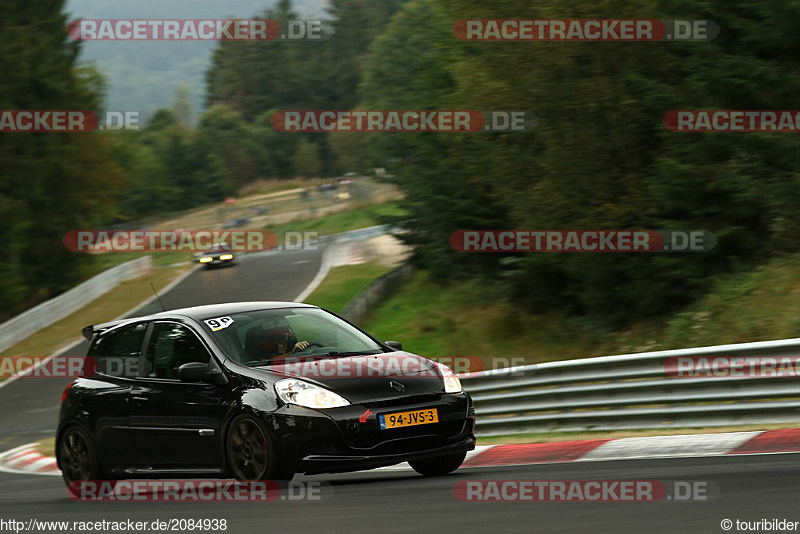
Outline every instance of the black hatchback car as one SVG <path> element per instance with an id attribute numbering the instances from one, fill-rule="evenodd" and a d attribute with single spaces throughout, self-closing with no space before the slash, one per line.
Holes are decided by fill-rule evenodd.
<path id="1" fill-rule="evenodd" d="M 435 476 L 455 471 L 475 444 L 473 403 L 450 368 L 402 350 L 398 342 L 382 343 L 345 320 L 318 307 L 296 303 L 256 302 L 198 306 L 84 328 L 84 336 L 92 340 L 87 359 L 94 365 L 64 391 L 56 440 L 57 461 L 66 482 L 124 477 L 204 476 L 235 477 L 240 480 L 289 479 L 296 473 L 328 473 L 361 470 L 407 462 L 422 475 Z"/>

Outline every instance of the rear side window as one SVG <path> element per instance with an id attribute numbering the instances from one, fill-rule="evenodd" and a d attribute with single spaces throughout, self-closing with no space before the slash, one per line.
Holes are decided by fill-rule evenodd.
<path id="1" fill-rule="evenodd" d="M 121 327 L 97 338 L 90 348 L 88 356 L 93 359 L 97 367 L 96 371 L 105 375 L 129 378 L 137 377 L 141 349 L 147 327 L 146 322 L 129 326 Z"/>
<path id="2" fill-rule="evenodd" d="M 210 359 L 210 354 L 195 333 L 185 326 L 175 323 L 155 323 L 148 346 L 146 356 L 149 372 L 147 376 L 152 378 L 171 379 L 177 379 L 177 370 L 181 365 L 192 362 L 209 363 Z"/>

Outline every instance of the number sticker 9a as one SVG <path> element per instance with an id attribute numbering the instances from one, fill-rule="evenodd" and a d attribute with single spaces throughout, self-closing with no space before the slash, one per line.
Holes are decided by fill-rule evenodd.
<path id="1" fill-rule="evenodd" d="M 225 328 L 229 327 L 234 321 L 230 316 L 220 317 L 221 318 L 209 319 L 204 321 L 212 331 L 218 331 Z"/>

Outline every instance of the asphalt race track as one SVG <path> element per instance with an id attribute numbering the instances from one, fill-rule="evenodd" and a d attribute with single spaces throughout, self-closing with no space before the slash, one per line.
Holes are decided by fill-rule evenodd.
<path id="1" fill-rule="evenodd" d="M 478 532 L 492 534 L 518 532 L 722 532 L 721 520 L 800 519 L 795 502 L 800 471 L 800 456 L 793 454 L 573 463 L 463 469 L 447 477 L 429 480 L 410 472 L 384 470 L 343 475 L 299 477 L 295 480 L 324 480 L 333 484 L 333 494 L 323 501 L 251 503 L 143 503 L 139 502 L 81 503 L 70 501 L 60 477 L 0 473 L 0 519 L 26 521 L 31 518 L 44 521 L 147 521 L 175 519 L 226 519 L 229 532 L 305 533 L 398 532 Z M 453 485 L 460 480 L 677 480 L 709 482 L 719 487 L 720 495 L 707 502 L 607 503 L 464 503 L 453 497 Z M 232 300 L 292 300 L 306 287 L 320 269 L 321 251 L 292 251 L 246 257 L 234 268 L 195 272 L 162 298 L 170 308 Z M 60 394 L 68 379 L 20 379 L 0 389 L 0 451 L 50 435 L 55 428 Z M 84 355 L 85 346 L 79 346 L 71 353 Z"/>
<path id="2" fill-rule="evenodd" d="M 720 523 L 723 519 L 754 521 L 767 518 L 799 520 L 795 501 L 800 470 L 797 454 L 731 457 L 697 459 L 597 462 L 465 469 L 439 479 L 425 479 L 413 473 L 389 472 L 366 472 L 325 477 L 297 478 L 303 480 L 324 478 L 333 483 L 333 496 L 320 502 L 218 503 L 78 503 L 68 499 L 61 478 L 53 477 L 0 474 L 1 518 L 71 521 L 123 520 L 146 521 L 188 518 L 227 519 L 228 532 L 306 533 L 311 532 L 337 533 L 366 532 L 404 533 L 413 532 L 477 532 L 494 534 L 508 532 L 688 532 L 721 532 Z M 720 489 L 720 496 L 709 502 L 604 503 L 464 503 L 453 497 L 452 487 L 458 480 L 484 480 L 609 479 L 693 480 L 713 481 Z"/>

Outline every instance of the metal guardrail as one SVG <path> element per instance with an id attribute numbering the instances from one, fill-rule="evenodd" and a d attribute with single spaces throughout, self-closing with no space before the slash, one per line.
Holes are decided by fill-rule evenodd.
<path id="1" fill-rule="evenodd" d="M 388 225 L 376 225 L 374 226 L 362 228 L 342 233 L 324 236 L 319 237 L 319 242 L 327 244 L 332 242 L 339 243 L 343 243 L 352 241 L 365 240 L 384 235 L 391 232 L 392 228 Z"/>
<path id="2" fill-rule="evenodd" d="M 719 377 L 715 376 L 681 377 L 667 372 L 667 359 L 685 357 L 729 358 L 736 357 L 800 357 L 800 339 L 748 343 L 561 361 L 461 375 L 462 384 L 474 399 L 478 418 L 477 432 L 482 436 L 561 431 L 666 428 L 800 422 L 800 371 L 789 376 L 763 376 Z"/>
<path id="3" fill-rule="evenodd" d="M 144 274 L 152 268 L 152 260 L 150 256 L 145 256 L 108 269 L 58 296 L 30 309 L 0 325 L 0 352 L 40 330 L 66 317 L 123 282 L 135 278 Z"/>
<path id="4" fill-rule="evenodd" d="M 409 264 L 404 264 L 374 280 L 363 290 L 346 304 L 340 315 L 355 323 L 361 322 L 374 307 L 382 302 L 389 295 L 394 291 L 398 284 L 407 279 L 413 271 L 413 267 Z"/>

